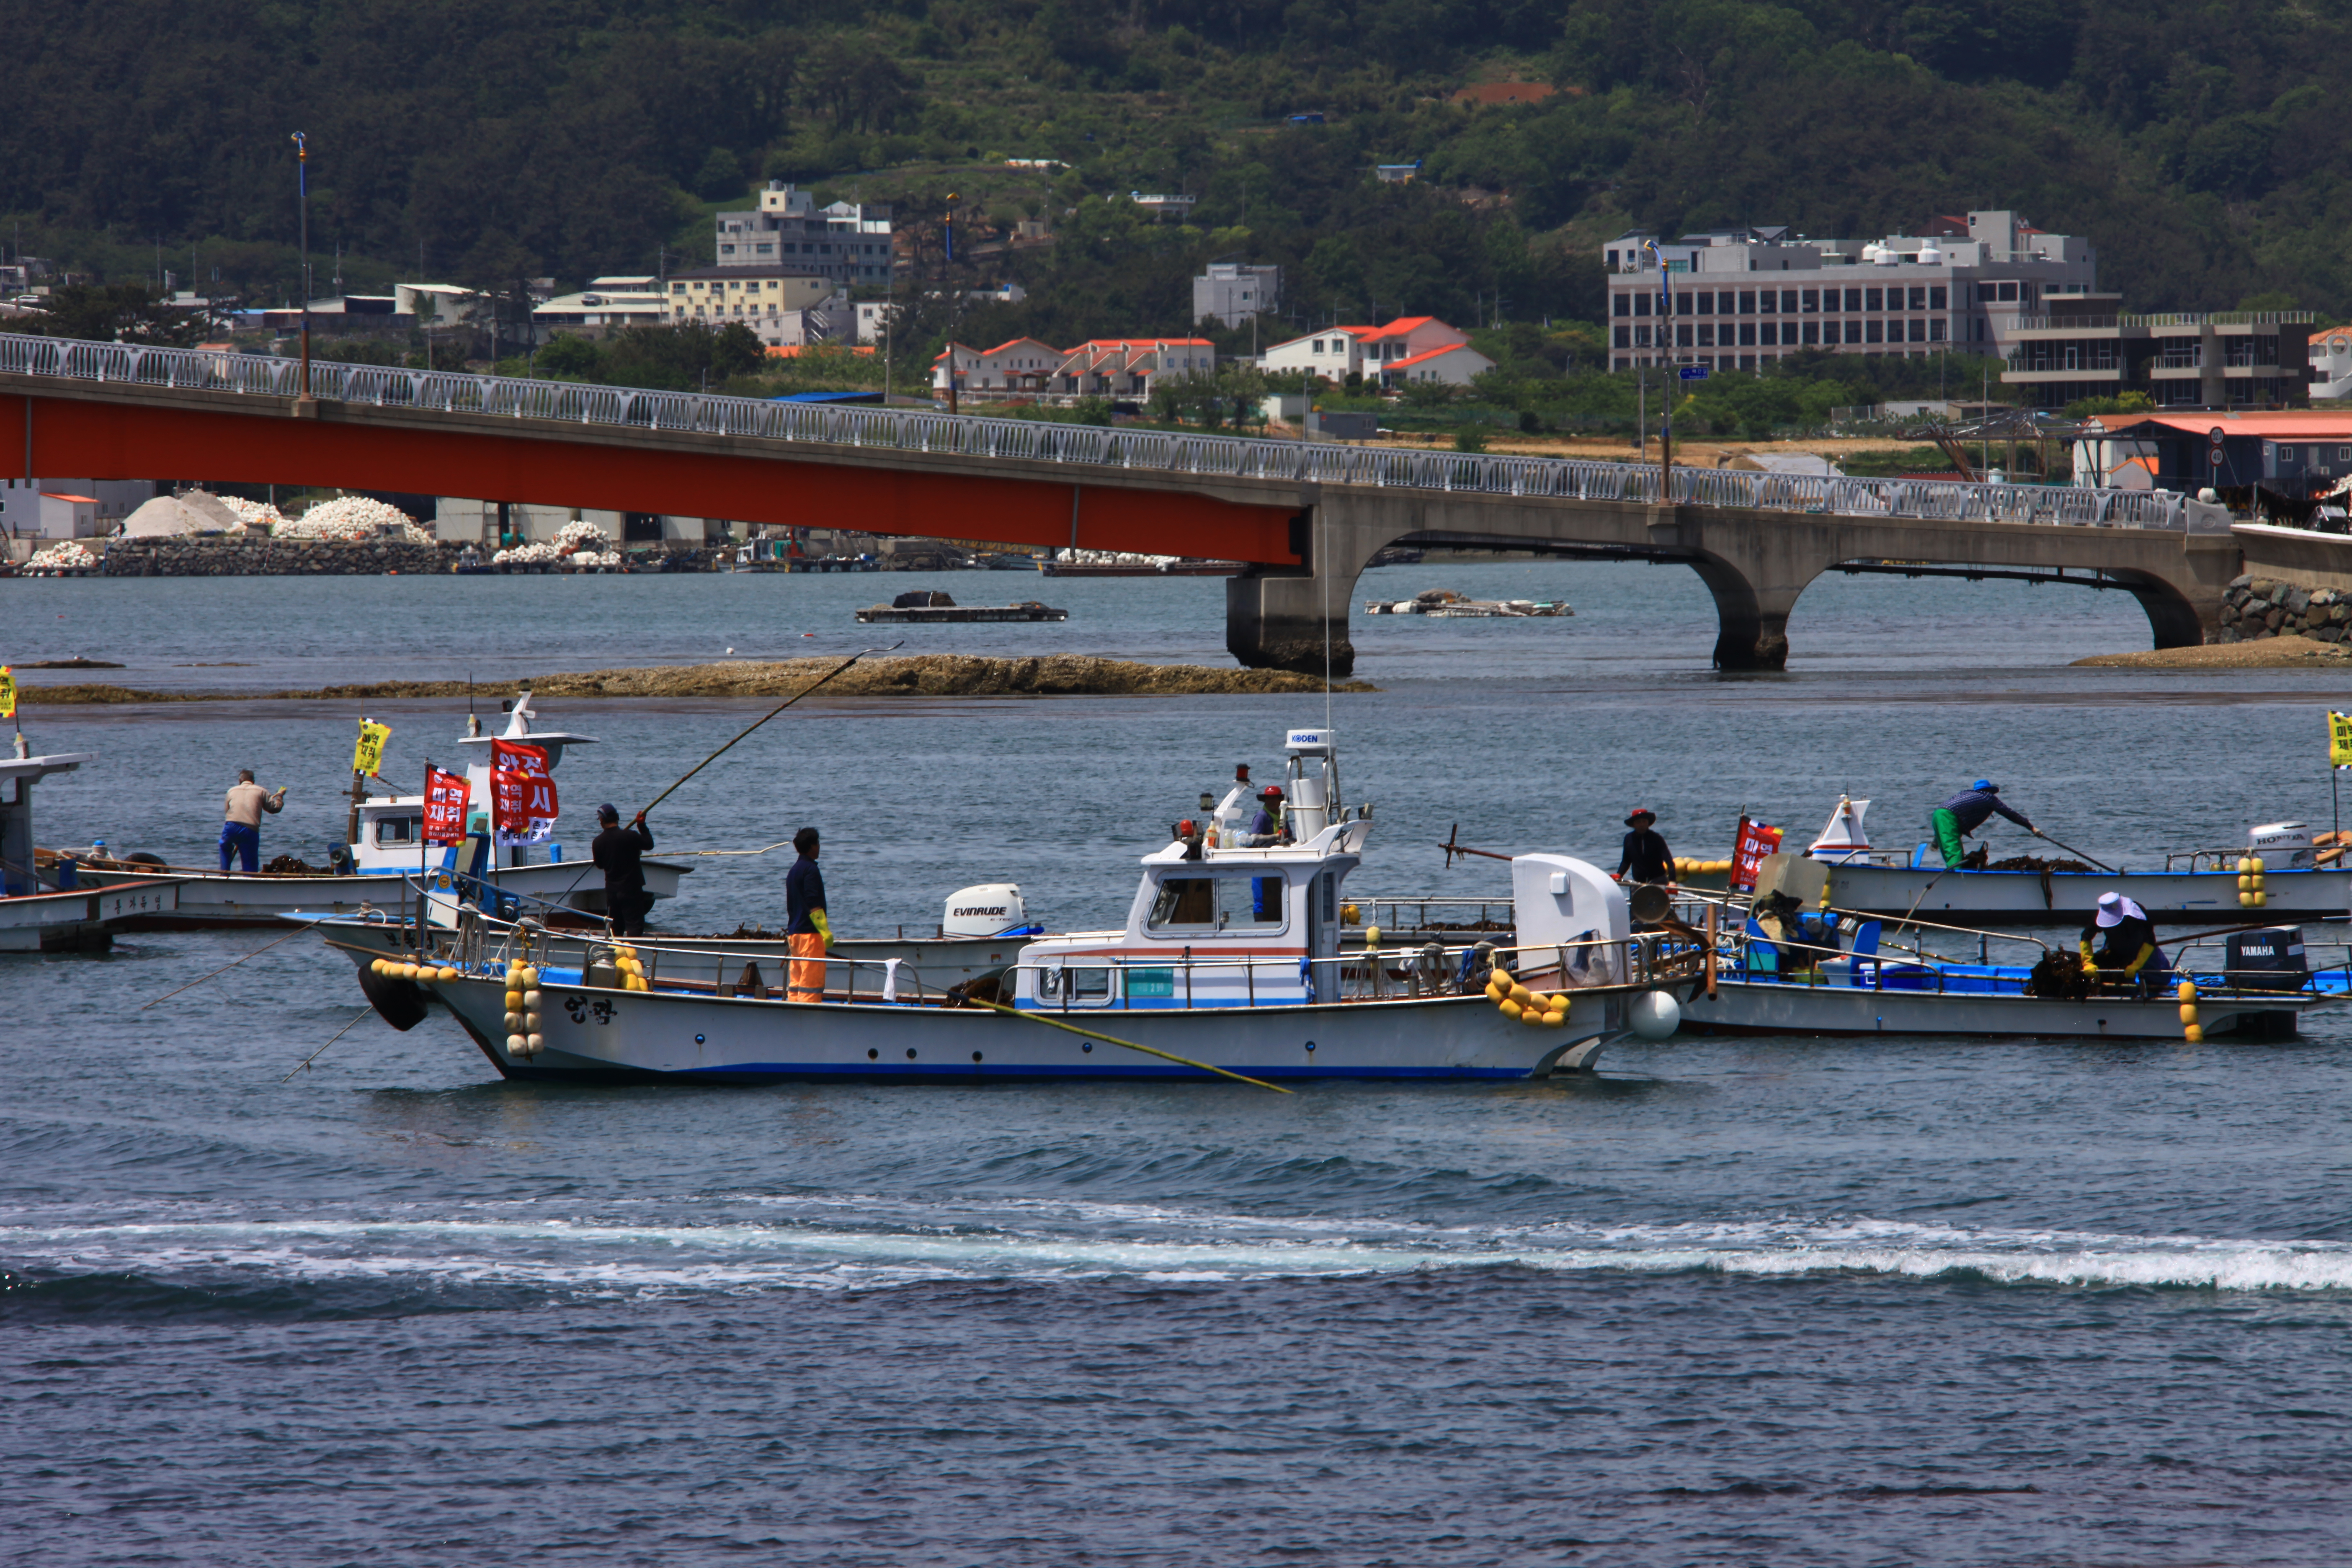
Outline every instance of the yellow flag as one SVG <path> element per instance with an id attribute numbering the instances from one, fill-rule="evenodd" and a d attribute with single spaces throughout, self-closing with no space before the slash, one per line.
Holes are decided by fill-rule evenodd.
<path id="1" fill-rule="evenodd" d="M 2352 766 L 2352 716 L 2330 710 L 2328 717 L 2330 761 L 2332 766 Z"/>
<path id="2" fill-rule="evenodd" d="M 391 727 L 362 718 L 352 765 L 355 772 L 373 777 L 380 774 L 383 749 L 391 731 Z"/>
<path id="3" fill-rule="evenodd" d="M 16 710 L 16 688 L 11 667 L 0 666 L 0 718 L 14 719 Z"/>

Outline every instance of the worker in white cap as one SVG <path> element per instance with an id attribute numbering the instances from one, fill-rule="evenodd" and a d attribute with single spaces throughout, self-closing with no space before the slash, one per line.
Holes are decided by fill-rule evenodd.
<path id="1" fill-rule="evenodd" d="M 2079 949 L 2086 973 L 2098 973 L 2104 984 L 2118 987 L 2135 986 L 2145 995 L 2169 979 L 2169 964 L 2155 940 L 2154 926 L 2141 905 L 2112 889 L 2100 897 L 2093 920 L 2081 932 Z M 2095 953 L 2094 943 L 2103 941 L 2105 944 Z"/>

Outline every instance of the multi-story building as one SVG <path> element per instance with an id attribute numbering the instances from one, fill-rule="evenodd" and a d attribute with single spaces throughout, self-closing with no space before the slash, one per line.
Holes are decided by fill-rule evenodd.
<path id="1" fill-rule="evenodd" d="M 581 292 L 551 298 L 532 310 L 532 324 L 543 331 L 560 328 L 591 340 L 614 329 L 674 324 L 667 295 L 655 276 L 598 276 Z"/>
<path id="2" fill-rule="evenodd" d="M 765 268 L 711 268 L 674 274 L 667 282 L 668 325 L 678 326 L 692 323 L 715 327 L 740 321 L 772 345 L 853 336 L 856 321 L 842 287 L 826 277 L 804 274 L 795 269 L 772 266 Z"/>
<path id="3" fill-rule="evenodd" d="M 1214 319 L 1230 328 L 1237 328 L 1255 315 L 1270 312 L 1278 307 L 1280 296 L 1280 268 L 1273 266 L 1253 266 L 1236 263 L 1213 263 L 1192 281 L 1194 321 Z"/>
<path id="4" fill-rule="evenodd" d="M 1689 235 L 1656 245 L 1667 270 L 1669 310 L 1660 310 L 1660 275 L 1645 233 L 1628 233 L 1605 249 L 1612 369 L 1667 363 L 1754 371 L 1771 360 L 1810 348 L 1864 354 L 2004 353 L 2020 316 L 2042 313 L 2049 300 L 2095 289 L 2097 257 L 2087 240 L 2036 230 L 2014 212 L 1996 209 L 1931 222 L 1928 234 L 1864 242 L 1792 237 L 1785 226 L 1747 227 Z"/>
<path id="5" fill-rule="evenodd" d="M 2311 389 L 2306 378 L 2313 314 L 2306 311 L 2238 311 L 2147 314 L 2123 313 L 2116 293 L 2049 296 L 2041 313 L 2021 314 L 2011 323 L 2002 383 L 2021 388 L 2031 405 L 2055 408 L 2086 397 L 2112 397 L 2126 390 L 2141 391 L 2160 407 L 2278 407 L 2306 402 Z"/>
<path id="6" fill-rule="evenodd" d="M 714 261 L 719 268 L 782 268 L 794 274 L 822 278 L 840 286 L 888 285 L 895 268 L 891 210 L 887 205 L 836 203 L 819 209 L 811 195 L 783 181 L 770 181 L 755 209 L 718 214 Z"/>

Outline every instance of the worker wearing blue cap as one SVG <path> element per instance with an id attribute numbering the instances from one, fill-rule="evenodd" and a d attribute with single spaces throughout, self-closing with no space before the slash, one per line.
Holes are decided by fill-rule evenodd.
<path id="1" fill-rule="evenodd" d="M 2022 826 L 2038 837 L 2042 832 L 2025 816 L 1999 799 L 1999 785 L 1982 778 L 1931 813 L 1930 826 L 1947 869 L 1959 864 L 1964 855 L 1963 837 L 1975 832 L 1995 813 Z"/>

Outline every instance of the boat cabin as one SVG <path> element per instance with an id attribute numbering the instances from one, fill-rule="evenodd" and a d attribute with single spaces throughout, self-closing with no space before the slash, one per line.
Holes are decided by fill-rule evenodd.
<path id="1" fill-rule="evenodd" d="M 531 691 L 525 689 L 507 705 L 507 723 L 497 736 L 480 733 L 479 720 L 468 717 L 469 732 L 456 742 L 465 750 L 469 793 L 467 845 L 435 847 L 428 857 L 422 844 L 424 799 L 421 794 L 381 797 L 359 804 L 349 849 L 355 871 L 391 875 L 417 872 L 421 866 L 482 875 L 492 865 L 510 867 L 564 860 L 563 845 L 551 839 L 541 845 L 515 845 L 491 852 L 489 813 L 482 804 L 490 800 L 491 748 L 495 740 L 525 741 L 546 751 L 551 773 L 558 767 L 567 745 L 595 743 L 595 738 L 574 733 L 532 730 Z"/>
<path id="2" fill-rule="evenodd" d="M 1336 759 L 1328 730 L 1290 731 L 1284 800 L 1269 835 L 1250 832 L 1256 803 L 1245 777 L 1238 780 L 1204 828 L 1186 835 L 1140 859 L 1144 870 L 1123 930 L 1065 935 L 1024 945 L 1015 972 L 1014 1005 L 1052 1010 L 1210 1007 L 1307 1004 L 1334 998 L 1340 981 L 1340 926 L 1354 911 L 1344 903 L 1344 887 L 1370 829 L 1370 807 L 1339 805 Z"/>

